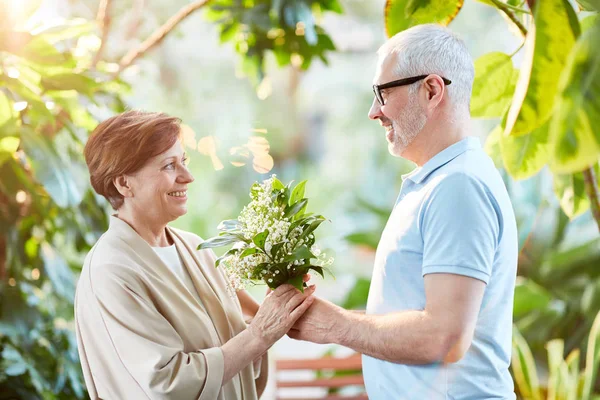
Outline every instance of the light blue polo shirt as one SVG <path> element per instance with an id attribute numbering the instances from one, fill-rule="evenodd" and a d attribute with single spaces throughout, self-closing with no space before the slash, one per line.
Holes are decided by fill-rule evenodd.
<path id="1" fill-rule="evenodd" d="M 471 346 L 460 362 L 450 364 L 402 365 L 363 356 L 363 369 L 367 392 L 371 400 L 460 400 L 515 399 L 513 382 L 509 372 L 511 353 L 513 299 L 517 268 L 518 242 L 515 218 L 510 200 L 503 182 L 492 161 L 482 149 L 478 138 L 468 137 L 440 152 L 424 165 L 405 176 L 400 193 L 383 233 L 377 249 L 372 281 L 367 304 L 367 314 L 385 314 L 408 310 L 424 310 L 426 302 L 423 276 L 433 273 L 448 273 L 468 276 L 485 282 L 486 286 Z"/>

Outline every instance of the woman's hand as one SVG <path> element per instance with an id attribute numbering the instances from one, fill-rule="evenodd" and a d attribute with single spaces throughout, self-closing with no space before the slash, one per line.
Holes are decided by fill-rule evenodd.
<path id="1" fill-rule="evenodd" d="M 269 347 L 284 335 L 304 313 L 310 306 L 314 300 L 313 294 L 315 289 L 314 285 L 310 286 L 302 293 L 290 284 L 284 284 L 268 294 L 259 309 L 248 328 L 252 335 L 259 339 L 264 344 Z"/>

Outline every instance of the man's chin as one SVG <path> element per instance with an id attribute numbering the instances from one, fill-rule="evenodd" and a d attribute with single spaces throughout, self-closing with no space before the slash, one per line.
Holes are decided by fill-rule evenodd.
<path id="1" fill-rule="evenodd" d="M 388 150 L 391 155 L 395 157 L 401 157 L 405 150 L 405 148 L 395 143 L 388 143 Z"/>

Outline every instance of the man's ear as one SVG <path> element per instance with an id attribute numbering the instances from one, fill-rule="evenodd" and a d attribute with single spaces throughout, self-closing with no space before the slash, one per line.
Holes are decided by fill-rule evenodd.
<path id="1" fill-rule="evenodd" d="M 134 197 L 130 179 L 131 178 L 126 175 L 121 175 L 113 179 L 113 183 L 118 192 L 124 197 Z"/>
<path id="2" fill-rule="evenodd" d="M 437 75 L 430 75 L 426 78 L 425 78 L 423 86 L 425 90 L 427 109 L 432 110 L 436 108 L 441 102 L 443 98 L 445 91 L 445 85 L 441 77 Z"/>

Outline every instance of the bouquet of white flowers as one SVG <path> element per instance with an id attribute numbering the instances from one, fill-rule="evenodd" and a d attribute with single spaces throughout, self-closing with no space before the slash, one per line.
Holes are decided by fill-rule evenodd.
<path id="1" fill-rule="evenodd" d="M 299 182 L 292 190 L 291 183 L 286 186 L 273 175 L 261 184 L 254 183 L 250 191 L 251 202 L 245 206 L 237 219 L 222 221 L 218 227 L 221 232 L 218 236 L 208 239 L 198 246 L 199 250 L 234 244 L 231 249 L 217 259 L 216 264 L 224 266 L 234 289 L 242 289 L 250 285 L 263 282 L 273 289 L 288 282 L 303 291 L 303 277 L 308 271 L 313 270 L 322 276 L 325 268 L 333 263 L 333 258 L 326 256 L 315 243 L 314 231 L 325 220 L 324 216 L 305 213 L 308 200 L 304 196 L 306 181 Z"/>

